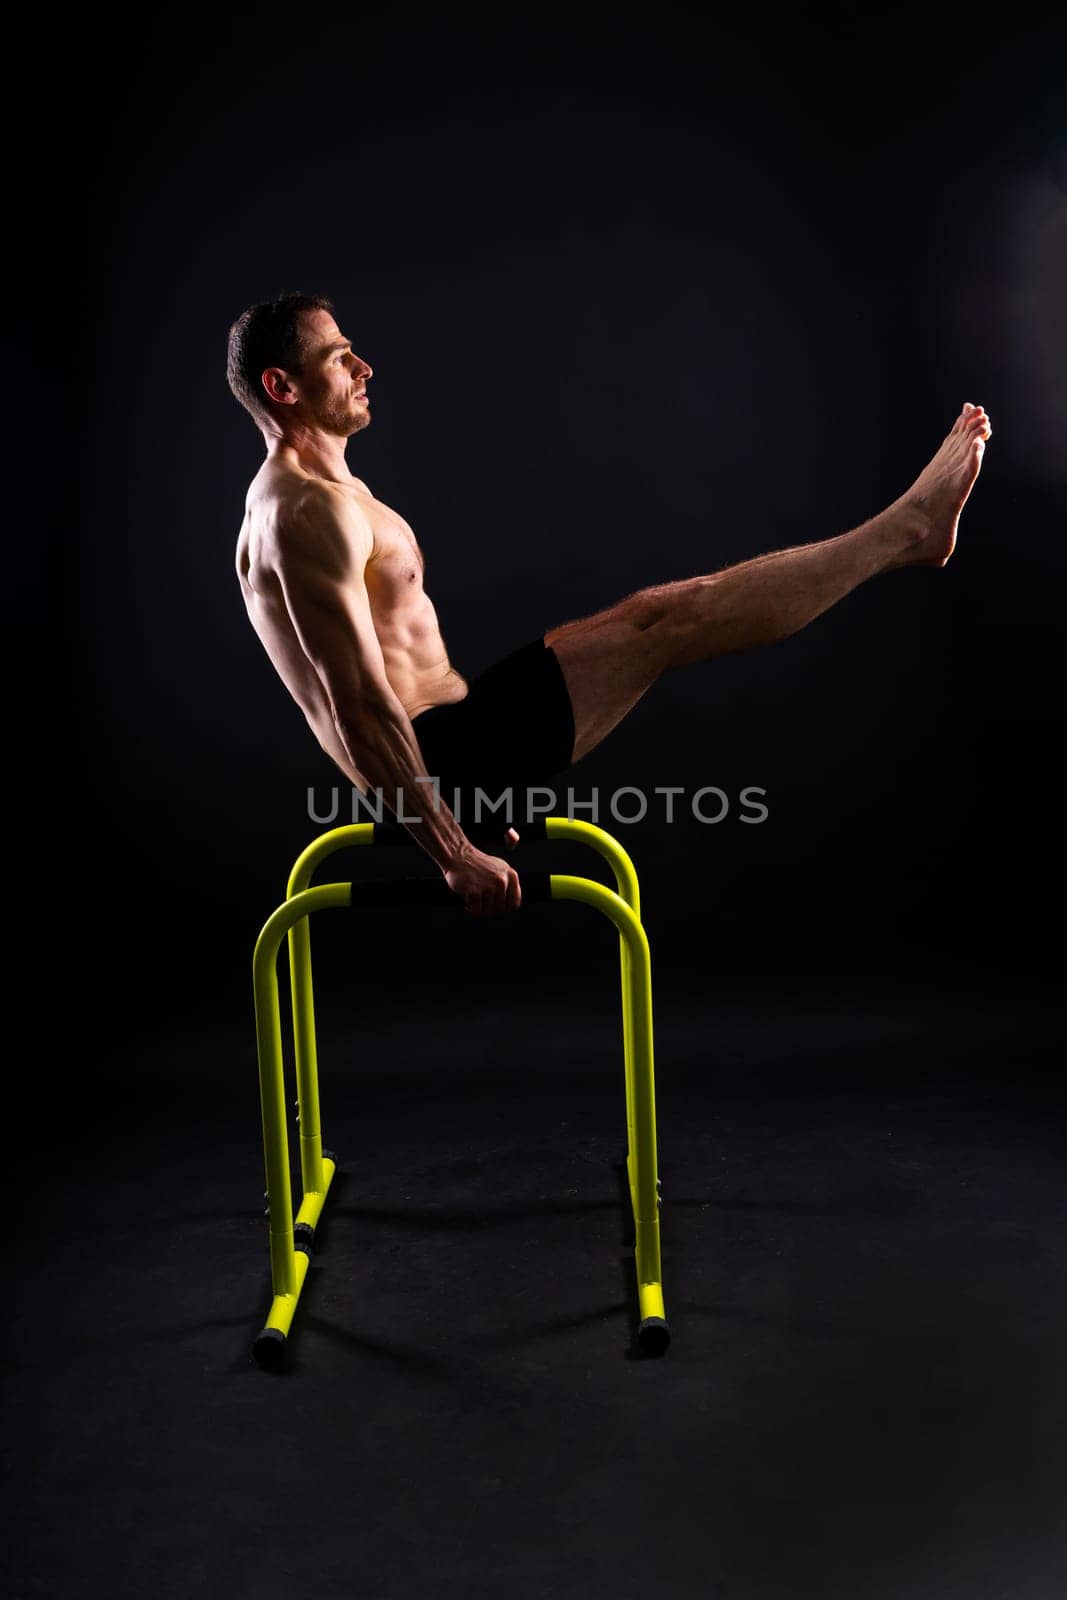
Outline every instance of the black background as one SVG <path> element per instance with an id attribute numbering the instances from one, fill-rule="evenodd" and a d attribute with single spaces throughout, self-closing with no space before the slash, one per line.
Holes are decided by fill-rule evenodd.
<path id="1" fill-rule="evenodd" d="M 639 828 L 606 821 L 635 854 L 660 993 L 869 993 L 888 1009 L 908 985 L 981 1007 L 993 995 L 1033 994 L 1053 971 L 1047 921 L 1060 820 L 1058 681 L 1065 463 L 1063 30 L 1014 8 L 991 30 L 959 12 L 937 24 L 895 11 L 774 21 L 757 10 L 714 24 L 686 8 L 659 6 L 634 19 L 538 10 L 493 27 L 388 8 L 284 20 L 259 12 L 188 17 L 120 12 L 81 36 L 58 172 L 64 195 L 54 314 L 73 386 L 66 516 L 33 579 L 67 607 L 70 650 L 60 720 L 35 720 L 37 773 L 66 822 L 49 864 L 94 890 L 78 917 L 76 973 L 107 1027 L 196 1027 L 211 1014 L 250 1029 L 250 948 L 297 852 L 314 833 L 306 793 L 345 783 L 315 744 L 247 624 L 232 565 L 244 494 L 263 446 L 224 384 L 225 333 L 244 306 L 288 288 L 325 292 L 374 375 L 374 422 L 348 449 L 351 468 L 413 524 L 451 658 L 468 675 L 528 638 L 631 591 L 851 528 L 904 490 L 968 399 L 986 405 L 996 430 L 947 570 L 894 573 L 865 587 L 793 640 L 664 679 L 572 777 L 579 799 L 623 785 L 720 785 L 736 802 L 720 825 L 665 824 L 659 799 Z M 497 926 L 321 923 L 320 958 L 382 996 L 538 994 L 561 1003 L 612 970 L 583 913 L 568 908 Z M 740 824 L 735 796 L 747 783 L 767 789 L 767 823 Z M 24 644 L 40 648 L 29 606 Z M 587 871 L 585 854 L 552 859 Z"/>
<path id="2" fill-rule="evenodd" d="M 8 965 L 9 1250 L 17 1266 L 4 1327 L 7 1594 L 40 1600 L 96 1589 L 123 1596 L 621 1596 L 1050 1600 L 1063 1590 L 1063 1091 L 1059 975 L 1067 237 L 1063 29 L 1026 12 L 731 13 L 727 22 L 660 5 L 636 17 L 537 8 L 490 27 L 459 10 L 132 12 L 39 17 L 49 36 L 8 52 L 10 189 L 27 218 L 10 243 L 8 401 L 31 435 L 7 479 L 24 508 L 5 545 L 10 673 L 8 931 L 30 968 Z M 307 789 L 340 785 L 248 627 L 233 567 L 244 496 L 263 446 L 224 384 L 225 334 L 247 304 L 292 288 L 325 292 L 374 375 L 374 424 L 349 447 L 350 466 L 414 525 L 450 654 L 466 674 L 547 628 L 633 590 L 848 529 L 904 491 L 967 399 L 987 406 L 995 432 L 947 570 L 896 572 L 867 585 L 791 640 L 665 678 L 572 777 L 576 789 L 764 786 L 767 823 L 612 824 L 638 865 L 654 966 L 657 1146 L 671 1348 L 664 1362 L 639 1359 L 613 935 L 583 906 L 552 906 L 482 926 L 462 914 L 318 918 L 313 936 L 324 1139 L 340 1160 L 278 1381 L 251 1360 L 271 1295 L 251 986 L 252 943 L 308 838 Z M 528 846 L 521 859 L 601 875 L 586 851 Z M 336 858 L 337 871 L 381 874 L 397 864 L 368 852 Z"/>

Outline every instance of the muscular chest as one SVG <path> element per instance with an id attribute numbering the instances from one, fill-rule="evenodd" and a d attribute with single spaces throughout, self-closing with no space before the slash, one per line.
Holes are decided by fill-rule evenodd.
<path id="1" fill-rule="evenodd" d="M 424 559 L 413 533 L 404 520 L 376 502 L 371 518 L 374 534 L 374 550 L 365 570 L 365 579 L 371 596 L 390 607 L 421 602 L 423 594 Z"/>

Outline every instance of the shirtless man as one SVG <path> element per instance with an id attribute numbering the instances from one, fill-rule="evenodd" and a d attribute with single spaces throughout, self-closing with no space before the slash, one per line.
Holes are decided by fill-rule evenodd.
<path id="1" fill-rule="evenodd" d="M 908 491 L 878 515 L 843 535 L 755 558 L 722 571 L 643 589 L 600 612 L 553 628 L 469 683 L 451 665 L 433 606 L 422 586 L 422 557 L 410 526 L 347 468 L 346 443 L 372 420 L 368 384 L 374 373 L 339 329 L 331 302 L 319 296 L 287 295 L 244 312 L 230 330 L 227 374 L 231 389 L 265 436 L 266 459 L 249 487 L 236 556 L 238 578 L 251 623 L 320 744 L 353 785 L 399 798 L 411 832 L 473 915 L 492 916 L 520 904 L 519 876 L 507 862 L 474 847 L 445 801 L 454 785 L 542 782 L 596 748 L 663 672 L 791 635 L 874 575 L 902 565 L 945 566 L 954 548 L 959 516 L 979 471 L 991 425 L 982 407 L 965 404 L 939 449 Z"/>

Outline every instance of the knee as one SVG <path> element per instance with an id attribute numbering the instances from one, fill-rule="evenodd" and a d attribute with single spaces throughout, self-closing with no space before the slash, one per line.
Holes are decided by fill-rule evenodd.
<path id="1" fill-rule="evenodd" d="M 647 589 L 633 594 L 624 603 L 626 610 L 626 619 L 637 633 L 646 633 L 666 623 L 669 618 L 669 608 L 655 590 Z"/>
<path id="2" fill-rule="evenodd" d="M 712 612 L 708 596 L 714 580 L 699 580 L 667 595 L 652 593 L 638 598 L 639 602 L 635 608 L 633 626 L 645 649 L 649 662 L 657 676 L 676 668 L 688 666 L 707 659 L 716 652 L 709 627 Z"/>
<path id="3" fill-rule="evenodd" d="M 625 622 L 630 634 L 629 648 L 635 658 L 640 660 L 643 671 L 650 683 L 677 663 L 679 645 L 677 619 L 671 606 L 654 591 L 642 591 L 630 597 L 626 604 Z"/>

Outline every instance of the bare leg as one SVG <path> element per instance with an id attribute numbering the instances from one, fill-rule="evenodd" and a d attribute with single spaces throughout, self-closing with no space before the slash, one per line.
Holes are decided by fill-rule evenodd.
<path id="1" fill-rule="evenodd" d="M 954 549 L 959 515 L 977 476 L 991 427 L 982 407 L 965 405 L 940 449 L 904 496 L 858 528 L 830 539 L 765 555 L 718 572 L 641 590 L 601 612 L 551 629 L 544 637 L 558 657 L 572 700 L 576 731 L 573 760 L 578 761 L 608 734 L 665 670 L 789 637 L 875 574 L 903 565 L 945 566 Z"/>

